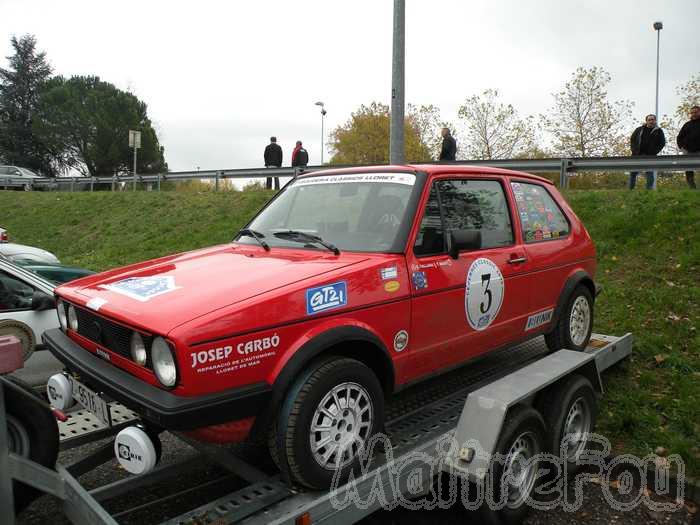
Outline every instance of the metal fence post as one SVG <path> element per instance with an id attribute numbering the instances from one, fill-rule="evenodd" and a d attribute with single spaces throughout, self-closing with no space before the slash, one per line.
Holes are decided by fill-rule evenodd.
<path id="1" fill-rule="evenodd" d="M 157 174 L 157 191 L 160 191 L 161 189 L 161 176 L 160 174 L 161 173 Z"/>
<path id="2" fill-rule="evenodd" d="M 216 172 L 215 183 L 215 191 L 219 191 L 219 184 L 221 172 L 219 171 Z"/>
<path id="3" fill-rule="evenodd" d="M 115 175 L 113 175 L 112 178 L 111 187 L 111 191 L 114 192 L 115 190 Z"/>
<path id="4" fill-rule="evenodd" d="M 90 179 L 90 192 L 94 191 L 93 190 L 94 184 L 94 177 L 91 176 Z"/>
<path id="5" fill-rule="evenodd" d="M 71 182 L 70 191 L 72 192 L 74 191 L 75 177 L 73 177 L 72 179 L 71 177 Z"/>
<path id="6" fill-rule="evenodd" d="M 568 176 L 569 160 L 565 158 L 562 158 L 560 168 L 560 189 L 564 189 L 568 187 Z"/>

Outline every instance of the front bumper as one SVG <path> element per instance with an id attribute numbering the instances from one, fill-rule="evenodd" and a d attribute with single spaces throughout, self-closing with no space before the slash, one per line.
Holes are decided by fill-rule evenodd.
<path id="1" fill-rule="evenodd" d="M 271 397 L 271 387 L 265 383 L 258 383 L 217 393 L 194 397 L 179 396 L 146 383 L 111 364 L 106 362 L 78 345 L 64 334 L 60 329 L 53 329 L 45 332 L 43 336 L 44 343 L 54 356 L 65 365 L 68 370 L 79 374 L 81 380 L 98 392 L 103 393 L 137 413 L 141 418 L 162 428 L 170 430 L 191 430 L 203 427 L 256 416 L 262 412 Z"/>

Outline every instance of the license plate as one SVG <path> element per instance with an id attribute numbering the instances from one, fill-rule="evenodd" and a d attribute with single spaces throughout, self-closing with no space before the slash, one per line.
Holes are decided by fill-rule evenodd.
<path id="1" fill-rule="evenodd" d="M 110 410 L 108 404 L 102 397 L 86 386 L 74 379 L 72 379 L 72 384 L 73 398 L 85 408 L 101 420 L 106 426 L 112 427 Z"/>

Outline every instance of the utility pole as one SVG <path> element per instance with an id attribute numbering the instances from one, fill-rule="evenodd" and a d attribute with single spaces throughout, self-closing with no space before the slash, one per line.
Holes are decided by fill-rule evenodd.
<path id="1" fill-rule="evenodd" d="M 405 0 L 394 0 L 393 25 L 392 83 L 390 142 L 390 164 L 405 164 L 404 113 L 405 95 L 404 91 L 405 85 Z"/>
<path id="2" fill-rule="evenodd" d="M 656 69 L 656 84 L 655 107 L 655 114 L 658 122 L 660 121 L 659 108 L 659 73 L 660 51 L 660 33 L 663 26 L 662 21 L 658 21 L 653 24 L 653 26 L 657 33 L 657 46 Z"/>
<path id="3" fill-rule="evenodd" d="M 325 138 L 324 125 L 324 120 L 327 113 L 324 102 L 319 101 L 314 104 L 321 107 L 321 112 L 320 110 L 321 116 L 321 160 L 320 164 L 323 165 L 324 151 L 324 142 Z"/>

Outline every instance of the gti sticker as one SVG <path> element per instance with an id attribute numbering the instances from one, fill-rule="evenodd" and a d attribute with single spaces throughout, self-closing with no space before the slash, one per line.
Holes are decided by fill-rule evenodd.
<path id="1" fill-rule="evenodd" d="M 325 176 L 312 176 L 299 179 L 294 183 L 295 187 L 325 184 L 360 183 L 389 183 L 413 186 L 415 183 L 415 176 L 407 173 L 365 173 L 363 174 L 356 174 Z"/>
<path id="2" fill-rule="evenodd" d="M 90 299 L 86 304 L 87 307 L 95 311 L 99 311 L 100 308 L 105 305 L 108 301 L 102 298 L 98 297 L 93 297 L 95 298 Z"/>
<path id="3" fill-rule="evenodd" d="M 467 273 L 465 296 L 465 311 L 468 323 L 474 329 L 478 331 L 485 330 L 496 318 L 500 310 L 504 295 L 504 280 L 500 270 L 494 262 L 486 258 L 478 258 L 471 264 Z"/>
<path id="4" fill-rule="evenodd" d="M 398 271 L 397 266 L 390 266 L 392 267 L 381 268 L 380 271 L 381 279 L 383 280 L 396 279 L 398 276 Z"/>
<path id="5" fill-rule="evenodd" d="M 175 281 L 173 276 L 152 276 L 150 277 L 132 277 L 107 285 L 101 285 L 101 288 L 124 295 L 131 298 L 142 302 L 146 302 L 154 297 L 167 293 L 180 288 L 175 285 Z"/>
<path id="6" fill-rule="evenodd" d="M 345 280 L 335 283 L 319 287 L 311 288 L 306 290 L 306 306 L 307 314 L 310 315 L 338 308 L 347 304 L 347 288 Z"/>
<path id="7" fill-rule="evenodd" d="M 526 324 L 525 331 L 527 331 L 548 323 L 551 321 L 553 314 L 554 309 L 553 308 L 532 315 L 528 317 Z"/>
<path id="8" fill-rule="evenodd" d="M 400 287 L 400 283 L 398 281 L 394 280 L 393 281 L 389 281 L 384 284 L 384 288 L 386 292 L 392 293 L 398 291 Z"/>
<path id="9" fill-rule="evenodd" d="M 400 330 L 402 331 L 397 332 L 394 338 L 394 348 L 396 352 L 401 352 L 407 347 L 409 339 L 408 332 L 404 330 Z"/>
<path id="10" fill-rule="evenodd" d="M 414 286 L 417 290 L 424 289 L 428 287 L 428 282 L 427 277 L 425 272 L 421 271 L 417 271 L 412 273 L 412 281 Z"/>

